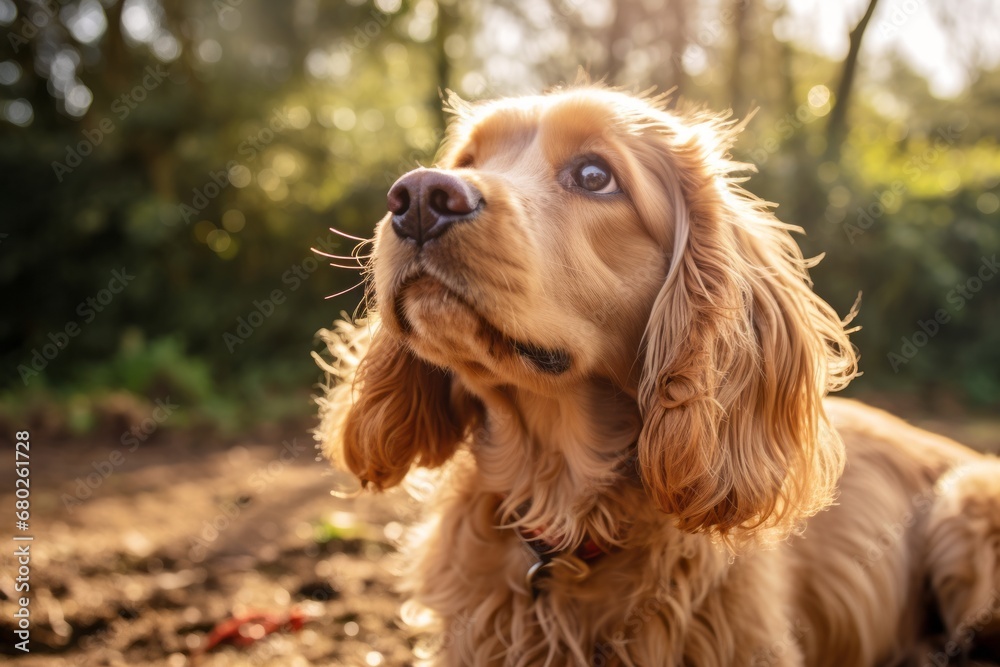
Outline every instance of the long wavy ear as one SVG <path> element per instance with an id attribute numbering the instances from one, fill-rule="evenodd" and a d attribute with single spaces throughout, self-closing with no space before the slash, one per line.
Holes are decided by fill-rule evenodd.
<path id="1" fill-rule="evenodd" d="M 681 121 L 664 113 L 660 121 L 650 124 L 633 152 L 650 194 L 637 204 L 671 261 L 667 278 L 655 301 L 645 332 L 646 350 L 638 397 L 644 421 L 639 443 L 640 466 L 646 490 L 661 509 L 676 516 L 679 527 L 689 532 L 710 531 L 736 543 L 765 529 L 791 529 L 801 519 L 830 504 L 843 465 L 843 445 L 827 424 L 821 400 L 828 391 L 844 387 L 856 373 L 856 357 L 840 319 L 811 289 L 807 263 L 788 231 L 798 229 L 782 224 L 767 209 L 767 205 L 741 189 L 730 174 L 748 167 L 729 161 L 727 138 L 739 130 L 723 120 L 694 117 Z"/>
<path id="2" fill-rule="evenodd" d="M 323 396 L 318 398 L 321 420 L 315 436 L 327 458 L 354 473 L 364 485 L 372 484 L 380 491 L 400 483 L 414 464 L 431 468 L 440 466 L 452 456 L 475 416 L 474 406 L 470 398 L 454 385 L 451 374 L 422 361 L 374 322 L 353 324 L 341 321 L 333 331 L 323 330 L 318 334 L 326 343 L 334 358 L 332 365 L 314 353 L 317 363 L 327 372 L 328 383 Z"/>

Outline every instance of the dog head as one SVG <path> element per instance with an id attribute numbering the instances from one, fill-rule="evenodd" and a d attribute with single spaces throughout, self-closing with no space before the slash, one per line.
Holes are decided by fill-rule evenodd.
<path id="1" fill-rule="evenodd" d="M 379 323 L 358 366 L 341 419 L 343 456 L 351 471 L 381 487 L 400 481 L 412 464 L 442 464 L 477 418 L 475 396 L 498 386 L 552 396 L 599 377 L 634 395 L 643 421 L 637 447 L 641 478 L 651 500 L 687 531 L 745 532 L 794 521 L 827 505 L 842 467 L 842 445 L 826 426 L 821 399 L 853 378 L 857 361 L 840 319 L 812 290 L 803 256 L 785 226 L 761 202 L 740 188 L 733 174 L 746 168 L 726 155 L 740 126 L 712 114 L 668 112 L 659 101 L 595 87 L 587 87 L 469 106 L 453 97 L 449 104 L 456 117 L 436 168 L 415 170 L 401 177 L 388 192 L 389 212 L 376 229 L 372 273 Z"/>

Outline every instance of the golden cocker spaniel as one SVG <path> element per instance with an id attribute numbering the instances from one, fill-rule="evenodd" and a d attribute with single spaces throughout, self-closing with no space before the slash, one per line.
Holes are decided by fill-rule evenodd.
<path id="1" fill-rule="evenodd" d="M 741 125 L 707 113 L 667 111 L 660 100 L 586 85 L 543 95 L 469 105 L 452 96 L 453 123 L 437 169 L 418 169 L 401 177 L 388 193 L 389 214 L 377 226 L 370 274 L 375 302 L 366 322 L 342 323 L 324 335 L 335 357 L 317 436 L 326 454 L 376 490 L 399 484 L 413 467 L 441 468 L 430 520 L 413 544 L 408 607 L 434 619 L 443 639 L 434 660 L 440 665 L 810 666 L 962 665 L 1000 659 L 1000 462 L 857 403 L 825 398 L 856 376 L 856 357 L 841 318 L 811 290 L 806 261 L 786 226 L 740 186 L 728 150 Z"/>

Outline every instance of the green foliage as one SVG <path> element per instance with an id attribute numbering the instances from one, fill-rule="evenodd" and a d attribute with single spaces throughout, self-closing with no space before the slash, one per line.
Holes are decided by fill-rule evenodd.
<path id="1" fill-rule="evenodd" d="M 126 333 L 125 340 L 117 355 L 109 361 L 87 369 L 78 382 L 82 389 L 116 387 L 141 395 L 170 395 L 177 400 L 191 403 L 203 401 L 211 396 L 214 389 L 206 363 L 202 360 L 185 357 L 180 341 L 173 338 L 163 338 L 146 345 L 136 329 Z"/>
<path id="2" fill-rule="evenodd" d="M 761 106 L 734 152 L 760 167 L 749 188 L 781 206 L 779 216 L 806 228 L 805 248 L 827 258 L 814 272 L 818 290 L 845 314 L 859 291 L 864 294 L 857 342 L 863 354 L 863 387 L 958 392 L 983 403 L 1000 402 L 1000 276 L 956 308 L 947 297 L 1000 248 L 998 221 L 1000 72 L 983 72 L 962 99 L 945 101 L 930 96 L 925 81 L 894 60 L 890 77 L 860 81 L 849 108 L 849 131 L 842 146 L 829 146 L 826 128 L 840 65 L 772 36 L 782 10 L 755 5 L 748 23 L 671 12 L 684 7 L 672 0 L 657 14 L 650 3 L 621 3 L 622 12 L 603 24 L 574 4 L 540 3 L 530 13 L 522 4 L 420 0 L 374 4 L 365 1 L 288 3 L 247 0 L 240 3 L 151 3 L 155 34 L 143 42 L 123 28 L 121 2 L 105 2 L 106 31 L 89 44 L 75 38 L 57 16 L 22 42 L 0 42 L 0 61 L 21 70 L 15 81 L 0 86 L 1 98 L 31 103 L 32 121 L 23 127 L 0 117 L 0 200 L 3 206 L 0 272 L 8 313 L 0 322 L 0 387 L 7 405 L 22 405 L 50 392 L 69 406 L 79 429 L 87 426 L 85 396 L 123 390 L 152 399 L 169 393 L 234 428 L 247 418 L 272 419 L 310 406 L 290 388 L 308 389 L 319 377 L 309 357 L 315 331 L 362 304 L 362 288 L 325 300 L 360 281 L 360 272 L 329 267 L 309 249 L 363 256 L 370 247 L 326 231 L 330 226 L 366 239 L 385 210 L 385 191 L 397 176 L 418 164 L 430 164 L 444 133 L 439 90 L 450 87 L 477 97 L 572 81 L 585 52 L 593 74 L 634 89 L 653 83 L 715 108 Z M 71 74 L 93 97 L 84 112 L 74 111 L 52 68 L 58 55 L 76 63 Z M 941 308 L 950 316 L 928 343 L 895 369 L 889 358 Z M 682 67 L 676 18 L 707 60 L 699 72 Z M 518 33 L 522 46 L 502 56 L 474 45 Z M 44 349 L 72 324 L 80 329 L 51 356 Z M 134 276 L 121 291 L 110 293 L 115 270 Z M 17 34 L 29 3 L 16 2 L 20 15 L 9 30 Z M 622 35 L 634 35 L 630 51 L 618 48 Z M 738 40 L 737 25 L 753 34 Z"/>
<path id="3" fill-rule="evenodd" d="M 365 538 L 368 532 L 366 525 L 361 523 L 339 524 L 332 523 L 328 520 L 316 520 L 313 525 L 313 538 L 316 543 L 323 544 L 335 540 L 343 541 L 356 540 Z"/>
<path id="4" fill-rule="evenodd" d="M 785 200 L 787 191 L 812 194 L 812 198 L 793 197 L 791 209 L 779 208 L 779 216 L 804 226 L 808 234 L 802 243 L 810 253 L 826 255 L 813 273 L 818 291 L 845 314 L 859 293 L 863 296 L 857 323 L 863 328 L 852 337 L 861 352 L 864 377 L 855 384 L 862 389 L 909 391 L 931 396 L 952 392 L 983 405 L 1000 401 L 1000 338 L 997 327 L 1000 312 L 1000 276 L 991 269 L 993 257 L 1000 255 L 1000 231 L 997 196 L 1000 191 L 1000 149 L 997 145 L 995 118 L 981 112 L 972 99 L 1000 81 L 1000 72 L 986 73 L 967 99 L 947 104 L 929 97 L 924 82 L 901 71 L 895 86 L 882 92 L 900 99 L 920 99 L 925 103 L 907 109 L 904 115 L 888 118 L 869 102 L 860 102 L 839 163 L 828 162 L 822 153 L 796 152 L 794 178 L 765 168 L 758 186 L 768 199 Z M 819 123 L 805 126 L 798 142 L 805 146 L 823 130 Z"/>

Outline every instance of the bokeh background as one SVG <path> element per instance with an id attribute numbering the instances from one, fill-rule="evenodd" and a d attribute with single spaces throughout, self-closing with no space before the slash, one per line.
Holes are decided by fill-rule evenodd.
<path id="1" fill-rule="evenodd" d="M 748 189 L 779 204 L 778 217 L 804 227 L 806 252 L 826 258 L 813 272 L 817 290 L 843 314 L 862 292 L 857 343 L 864 373 L 848 391 L 989 450 L 1000 445 L 1000 97 L 1000 5 L 992 0 L 847 0 L 467 0 L 212 0 L 0 0 L 0 275 L 5 311 L 0 323 L 0 421 L 4 437 L 29 428 L 35 442 L 35 515 L 40 525 L 36 650 L 27 658 L 10 649 L 8 613 L 2 652 L 35 664 L 188 664 L 225 618 L 267 608 L 286 631 L 297 613 L 311 613 L 301 633 L 279 632 L 207 653 L 204 664 L 404 664 L 424 640 L 399 626 L 385 560 L 417 508 L 403 498 L 338 501 L 312 450 L 310 395 L 321 378 L 311 358 L 315 332 L 343 313 L 360 313 L 359 269 L 330 267 L 309 248 L 350 256 L 358 243 L 328 229 L 367 239 L 385 209 L 385 190 L 400 174 L 431 162 L 448 119 L 441 111 L 441 90 L 450 89 L 471 100 L 535 91 L 576 80 L 578 68 L 628 90 L 675 90 L 673 98 L 753 117 L 734 154 L 758 167 Z M 5 606 L 13 596 L 7 567 L 0 588 Z M 7 469 L 1 502 L 14 501 Z"/>

